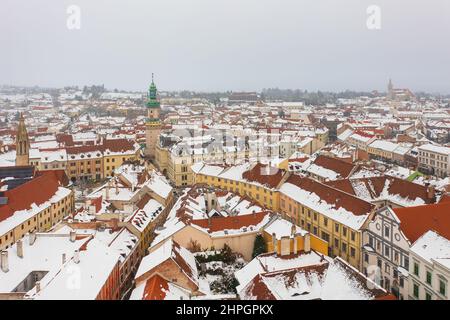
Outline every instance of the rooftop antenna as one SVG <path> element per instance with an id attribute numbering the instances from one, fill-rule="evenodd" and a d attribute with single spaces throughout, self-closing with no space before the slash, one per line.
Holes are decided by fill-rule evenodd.
<path id="1" fill-rule="evenodd" d="M 152 84 L 154 81 L 154 73 L 152 73 Z"/>

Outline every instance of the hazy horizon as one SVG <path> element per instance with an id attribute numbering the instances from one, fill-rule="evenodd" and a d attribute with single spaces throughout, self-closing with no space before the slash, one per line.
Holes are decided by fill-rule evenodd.
<path id="1" fill-rule="evenodd" d="M 0 0 L 0 42 L 2 46 L 0 53 L 0 85 L 34 86 L 59 88 L 65 86 L 103 84 L 109 89 L 144 91 L 148 86 L 153 71 L 158 88 L 165 91 L 185 90 L 202 92 L 247 91 L 261 92 L 262 88 L 299 89 L 313 91 L 386 91 L 388 79 L 392 78 L 395 87 L 408 88 L 416 92 L 450 94 L 450 44 L 447 40 L 450 29 L 450 1 L 446 0 L 341 0 L 227 0 L 165 0 L 137 1 L 39 0 L 35 1 L 15 0 Z M 381 30 L 369 30 L 366 26 L 367 14 L 366 10 L 369 5 L 378 5 L 381 9 Z M 67 28 L 67 7 L 74 4 L 81 8 L 81 29 L 72 31 Z"/>

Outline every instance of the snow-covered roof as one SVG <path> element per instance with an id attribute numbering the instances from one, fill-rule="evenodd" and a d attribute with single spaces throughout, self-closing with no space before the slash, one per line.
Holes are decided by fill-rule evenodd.
<path id="1" fill-rule="evenodd" d="M 293 184 L 286 182 L 281 186 L 280 191 L 281 193 L 302 204 L 326 216 L 355 230 L 359 230 L 363 225 L 369 216 L 369 211 L 365 214 L 356 214 L 342 207 L 336 207 L 335 203 L 328 203 L 323 199 L 320 198 L 316 193 L 305 190 Z"/>
<path id="2" fill-rule="evenodd" d="M 280 217 L 279 219 L 275 219 L 267 225 L 264 227 L 264 231 L 271 235 L 275 235 L 279 241 L 282 237 L 291 236 L 293 230 L 295 234 L 299 234 L 302 236 L 306 235 L 308 232 L 305 230 L 296 225 L 289 221 Z M 295 228 L 294 230 L 292 229 Z"/>
<path id="3" fill-rule="evenodd" d="M 5 250 L 8 252 L 9 270 L 7 273 L 0 270 L 0 292 L 5 293 L 12 292 L 28 275 L 34 271 L 41 271 L 48 272 L 49 276 L 53 276 L 60 270 L 62 261 L 62 255 L 65 254 L 67 260 L 71 259 L 75 250 L 79 249 L 88 239 L 83 239 L 72 242 L 69 239 L 69 234 L 54 236 L 50 234 L 36 234 L 36 239 L 34 243 L 30 245 L 30 236 L 26 235 L 22 240 L 23 248 L 23 258 L 17 256 L 17 243 Z"/>
<path id="4" fill-rule="evenodd" d="M 153 251 L 143 258 L 135 275 L 135 279 L 139 278 L 159 265 L 165 261 L 169 259 L 173 259 L 180 267 L 187 277 L 191 279 L 194 283 L 198 283 L 198 273 L 195 258 L 193 254 L 188 250 L 175 242 L 170 238 L 159 247 Z"/>
<path id="5" fill-rule="evenodd" d="M 119 254 L 98 240 L 94 238 L 87 243 L 86 250 L 79 250 L 79 262 L 77 263 L 73 258 L 63 265 L 60 272 L 55 276 L 51 278 L 47 275 L 41 281 L 41 291 L 37 293 L 33 288 L 27 295 L 30 299 L 43 300 L 95 300 L 111 274 L 119 262 Z M 76 273 L 78 282 L 74 282 L 74 274 Z"/>
<path id="6" fill-rule="evenodd" d="M 446 155 L 450 155 L 450 148 L 448 147 L 437 145 L 429 144 L 425 144 L 421 146 L 420 145 L 419 150 L 443 154 Z"/>
<path id="7" fill-rule="evenodd" d="M 145 186 L 146 186 L 164 199 L 168 198 L 173 189 L 165 177 L 155 171 L 154 170 L 151 174 L 150 179 L 148 179 L 146 183 L 145 181 Z"/>
<path id="8" fill-rule="evenodd" d="M 410 248 L 411 252 L 417 255 L 425 260 L 432 265 L 435 261 L 450 270 L 450 240 L 443 237 L 434 231 L 430 230 L 421 236 Z"/>

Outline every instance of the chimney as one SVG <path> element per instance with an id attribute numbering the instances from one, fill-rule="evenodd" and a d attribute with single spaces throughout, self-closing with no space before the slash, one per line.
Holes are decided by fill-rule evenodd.
<path id="1" fill-rule="evenodd" d="M 19 258 L 23 258 L 24 254 L 23 247 L 23 242 L 20 238 L 16 243 L 17 255 Z"/>
<path id="2" fill-rule="evenodd" d="M 112 227 L 112 231 L 117 231 L 119 229 L 118 224 L 118 219 L 116 218 L 112 218 L 111 221 Z"/>
<path id="3" fill-rule="evenodd" d="M 291 237 L 295 237 L 296 231 L 296 227 L 292 222 L 291 229 Z"/>
<path id="4" fill-rule="evenodd" d="M 30 233 L 29 234 L 29 245 L 31 246 L 35 243 L 36 239 L 37 236 L 35 231 L 34 231 Z"/>
<path id="5" fill-rule="evenodd" d="M 71 230 L 69 234 L 69 237 L 71 242 L 75 242 L 76 238 L 76 231 L 72 230 Z"/>
<path id="6" fill-rule="evenodd" d="M 38 280 L 35 284 L 36 289 L 36 293 L 39 293 L 41 290 L 40 280 L 39 282 Z"/>
<path id="7" fill-rule="evenodd" d="M 289 255 L 291 252 L 290 247 L 291 241 L 291 237 L 287 236 L 283 236 L 282 238 L 281 236 L 280 242 L 281 246 L 280 251 L 280 255 L 283 256 Z"/>
<path id="8" fill-rule="evenodd" d="M 1 251 L 0 255 L 0 262 L 1 270 L 6 273 L 7 272 L 9 271 L 8 256 L 8 251 L 4 250 L 5 251 Z"/>
<path id="9" fill-rule="evenodd" d="M 73 258 L 74 261 L 77 265 L 80 261 L 79 252 L 78 248 L 77 250 L 75 250 Z"/>
<path id="10" fill-rule="evenodd" d="M 110 187 L 110 183 L 109 181 L 105 189 L 105 200 L 109 200 L 110 196 L 109 197 Z"/>
<path id="11" fill-rule="evenodd" d="M 66 260 L 66 253 L 63 253 L 62 256 L 62 264 L 65 264 Z"/>
<path id="12" fill-rule="evenodd" d="M 294 243 L 293 248 L 293 253 L 296 254 L 297 254 L 298 250 L 298 248 L 297 241 L 298 241 L 296 236 L 294 233 L 293 238 Z"/>
<path id="13" fill-rule="evenodd" d="M 435 190 L 434 186 L 430 185 L 427 188 L 427 197 L 429 200 L 433 200 L 435 197 Z"/>
<path id="14" fill-rule="evenodd" d="M 309 253 L 311 251 L 310 242 L 310 235 L 311 234 L 307 233 L 304 238 L 304 251 L 305 253 Z"/>
<path id="15" fill-rule="evenodd" d="M 278 256 L 278 250 L 277 241 L 276 234 L 274 233 L 272 233 L 272 238 L 273 250 Z"/>

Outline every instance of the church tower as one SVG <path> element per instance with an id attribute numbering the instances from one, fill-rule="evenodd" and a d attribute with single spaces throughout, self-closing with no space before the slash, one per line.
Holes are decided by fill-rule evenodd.
<path id="1" fill-rule="evenodd" d="M 393 84 L 391 79 L 389 79 L 387 95 L 387 97 L 389 100 L 393 100 L 394 98 L 394 89 Z"/>
<path id="2" fill-rule="evenodd" d="M 152 159 L 155 157 L 156 147 L 161 130 L 160 113 L 160 103 L 158 98 L 156 85 L 154 84 L 153 73 L 152 76 L 152 82 L 149 88 L 148 95 L 147 105 L 148 113 L 148 117 L 146 123 L 146 155 Z"/>
<path id="3" fill-rule="evenodd" d="M 24 118 L 21 112 L 17 130 L 16 139 L 16 166 L 29 166 L 29 152 L 30 146 L 29 139 L 25 124 Z"/>

